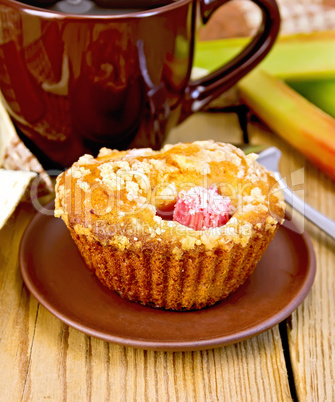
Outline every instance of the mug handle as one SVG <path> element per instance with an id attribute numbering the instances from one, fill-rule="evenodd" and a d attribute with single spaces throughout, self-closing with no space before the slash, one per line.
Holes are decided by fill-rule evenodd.
<path id="1" fill-rule="evenodd" d="M 262 22 L 257 33 L 248 45 L 235 57 L 217 70 L 202 78 L 190 81 L 187 86 L 185 92 L 185 98 L 183 102 L 182 120 L 191 114 L 200 110 L 210 102 L 216 98 L 235 84 L 244 76 L 254 68 L 264 58 L 271 48 L 278 34 L 280 25 L 280 14 L 275 0 L 251 0 L 262 10 Z M 220 6 L 231 0 L 200 0 L 200 10 L 203 22 L 206 23 L 215 10 Z"/>

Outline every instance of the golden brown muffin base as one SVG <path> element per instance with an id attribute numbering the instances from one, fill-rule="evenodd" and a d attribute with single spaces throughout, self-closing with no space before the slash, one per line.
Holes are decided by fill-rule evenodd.
<path id="1" fill-rule="evenodd" d="M 71 227 L 69 227 L 71 235 L 87 265 L 104 285 L 118 293 L 121 297 L 152 307 L 179 311 L 200 309 L 211 306 L 225 298 L 240 287 L 252 273 L 261 258 L 279 226 L 279 223 L 276 230 L 271 233 L 267 232 L 256 232 L 245 247 L 236 243 L 230 251 L 220 246 L 208 251 L 203 245 L 192 249 L 183 251 L 180 257 L 173 256 L 170 251 L 169 244 L 153 242 L 149 243 L 140 251 L 130 248 L 122 250 L 113 245 L 101 245 L 98 241 L 90 239 L 85 235 L 79 234 Z"/>

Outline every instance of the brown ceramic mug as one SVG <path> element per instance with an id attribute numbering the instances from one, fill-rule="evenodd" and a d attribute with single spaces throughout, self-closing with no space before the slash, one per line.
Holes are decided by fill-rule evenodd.
<path id="1" fill-rule="evenodd" d="M 262 11 L 263 21 L 257 34 L 250 43 L 236 58 L 207 77 L 194 81 L 190 80 L 197 23 L 199 15 L 205 24 L 214 11 L 229 0 L 96 0 L 96 4 L 85 1 L 84 5 L 95 8 L 86 10 L 87 14 L 70 14 L 71 8 L 77 5 L 75 1 L 57 3 L 53 0 L 32 0 L 30 5 L 12 0 L 0 0 L 0 87 L 3 101 L 22 139 L 47 168 L 68 166 L 84 153 L 96 154 L 101 147 L 124 149 L 131 147 L 145 147 L 160 148 L 168 131 L 192 113 L 200 110 L 209 102 L 233 85 L 260 62 L 270 49 L 278 33 L 279 25 L 279 12 L 274 0 L 252 0 Z M 65 6 L 65 12 L 57 10 L 58 5 Z M 124 10 L 117 10 L 121 3 Z"/>

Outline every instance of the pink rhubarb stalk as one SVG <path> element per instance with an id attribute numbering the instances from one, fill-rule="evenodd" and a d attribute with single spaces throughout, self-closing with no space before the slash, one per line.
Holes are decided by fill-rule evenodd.
<path id="1" fill-rule="evenodd" d="M 195 230 L 200 230 L 222 226 L 229 220 L 230 200 L 219 195 L 217 188 L 213 187 L 206 189 L 202 187 L 194 187 L 189 190 L 180 192 L 174 209 L 173 220 L 178 222 L 183 225 L 191 228 Z"/>

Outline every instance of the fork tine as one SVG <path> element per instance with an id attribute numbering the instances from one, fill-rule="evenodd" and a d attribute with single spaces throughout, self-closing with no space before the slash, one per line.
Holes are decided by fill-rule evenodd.
<path id="1" fill-rule="evenodd" d="M 274 147 L 271 147 L 260 153 L 258 158 L 257 161 L 267 169 L 273 171 L 278 171 L 279 161 L 281 157 L 281 152 L 278 148 Z"/>

